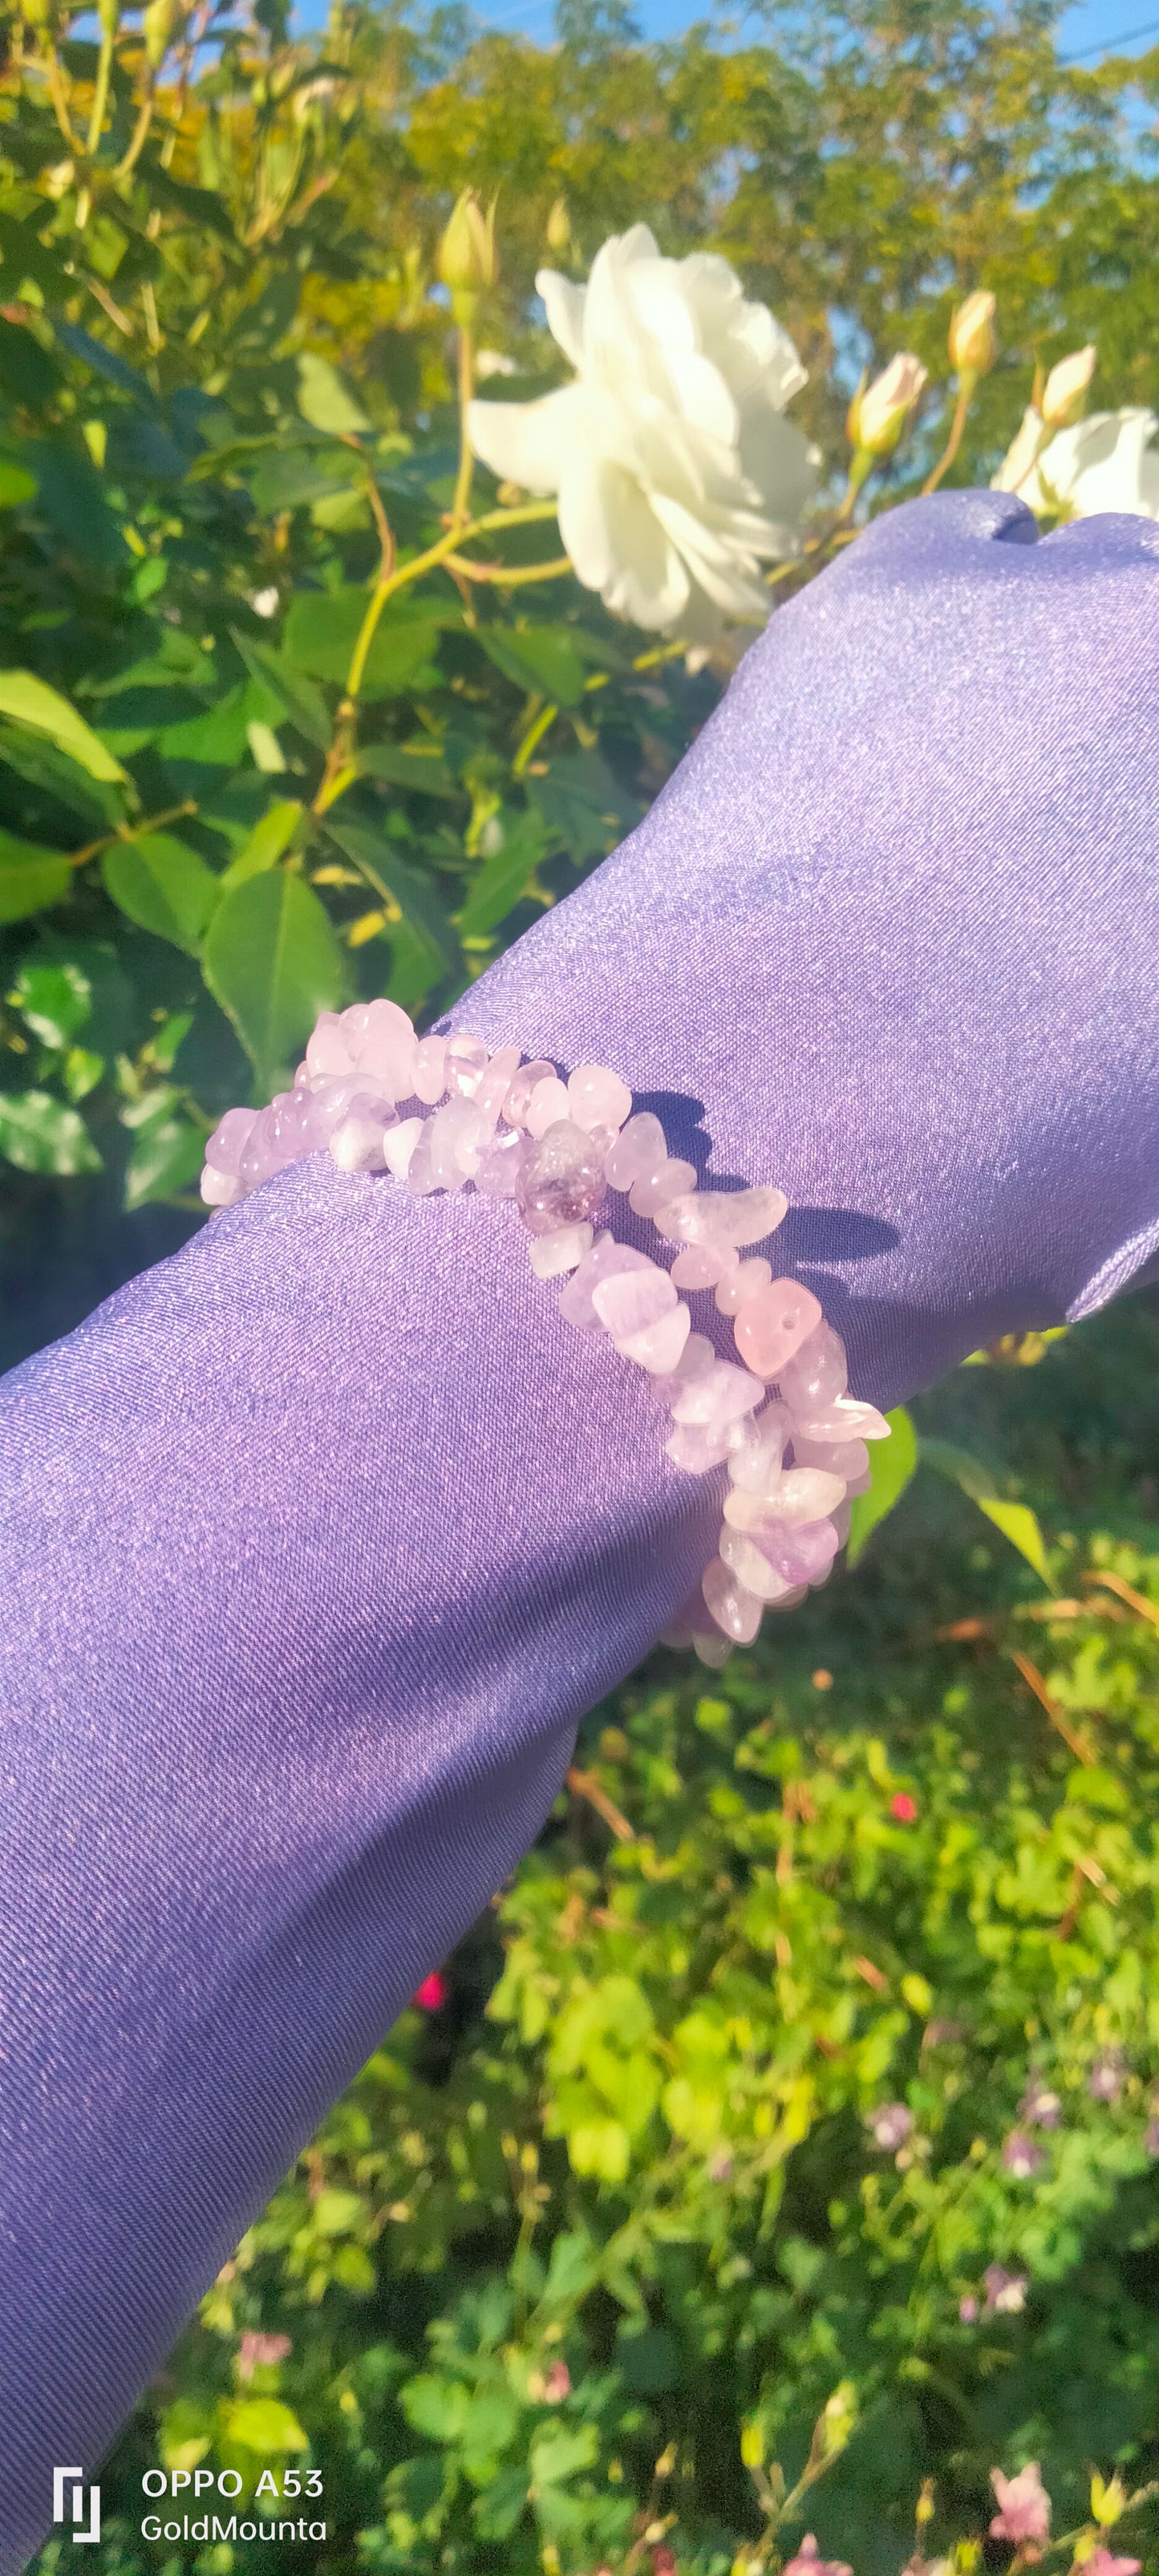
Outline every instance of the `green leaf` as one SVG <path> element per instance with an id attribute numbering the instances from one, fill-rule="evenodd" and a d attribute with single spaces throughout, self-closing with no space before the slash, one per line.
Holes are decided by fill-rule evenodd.
<path id="1" fill-rule="evenodd" d="M 586 671 L 570 630 L 561 626 L 526 627 L 514 630 L 496 626 L 477 629 L 477 639 L 495 666 L 524 690 L 537 692 L 563 706 L 574 707 L 583 697 Z"/>
<path id="2" fill-rule="evenodd" d="M 992 1475 L 982 1462 L 954 1444 L 932 1436 L 924 1436 L 921 1445 L 921 1462 L 955 1483 L 976 1503 L 998 1498 L 998 1488 Z"/>
<path id="3" fill-rule="evenodd" d="M 238 682 L 211 710 L 162 729 L 158 737 L 159 748 L 166 760 L 184 760 L 232 769 L 245 757 L 248 747 L 248 731 L 250 724 L 277 721 L 281 713 L 281 701 L 261 677 Z"/>
<path id="4" fill-rule="evenodd" d="M 857 1563 L 873 1531 L 892 1510 L 911 1479 L 918 1461 L 916 1434 L 911 1417 L 903 1407 L 887 1414 L 891 1435 L 888 1441 L 877 1441 L 869 1445 L 871 1483 L 865 1492 L 852 1498 L 847 1560 L 851 1566 Z"/>
<path id="5" fill-rule="evenodd" d="M 163 1113 L 143 1123 L 139 1128 L 125 1173 L 125 1206 L 130 1212 L 148 1202 L 168 1199 L 197 1181 L 204 1158 L 205 1135 L 182 1115 L 167 1107 Z"/>
<path id="6" fill-rule="evenodd" d="M 230 1019 L 262 1079 L 276 1075 L 311 1031 L 321 1009 L 337 1007 L 344 996 L 344 965 L 327 915 L 317 896 L 298 878 L 280 869 L 257 874 L 222 898 L 211 923 L 203 952 L 203 971 L 210 990 Z"/>
<path id="7" fill-rule="evenodd" d="M 530 808 L 520 813 L 506 811 L 501 818 L 503 836 L 498 849 L 489 857 L 473 883 L 457 923 L 463 936 L 481 935 L 495 928 L 521 897 L 537 865 L 547 852 L 548 834 L 539 810 Z"/>
<path id="8" fill-rule="evenodd" d="M 62 964 L 32 963 L 21 968 L 8 999 L 42 1043 L 55 1049 L 66 1049 L 91 1015 L 92 987 L 82 969 L 69 959 Z"/>
<path id="9" fill-rule="evenodd" d="M 78 1113 L 42 1090 L 14 1094 L 0 1094 L 0 1154 L 23 1171 L 68 1177 L 101 1170 L 102 1161 Z"/>
<path id="10" fill-rule="evenodd" d="M 276 865 L 291 843 L 304 810 L 300 802 L 284 798 L 273 803 L 257 824 L 242 848 L 221 876 L 219 886 L 223 893 Z"/>
<path id="11" fill-rule="evenodd" d="M 24 467 L 10 460 L 0 458 L 0 508 L 14 507 L 34 497 L 37 489 L 36 478 Z"/>
<path id="12" fill-rule="evenodd" d="M 101 871 L 107 893 L 120 910 L 141 927 L 193 955 L 198 955 L 204 931 L 220 895 L 219 881 L 198 855 L 170 834 L 155 833 L 117 844 L 104 854 Z"/>
<path id="13" fill-rule="evenodd" d="M 0 828 L 0 924 L 20 919 L 57 902 L 69 891 L 73 870 L 68 859 L 42 846 L 23 842 Z"/>
<path id="14" fill-rule="evenodd" d="M 1054 1586 L 1046 1555 L 1045 1543 L 1036 1515 L 1028 1506 L 987 1497 L 979 1500 L 979 1508 L 1028 1562 L 1047 1588 L 1053 1590 Z"/>
<path id="15" fill-rule="evenodd" d="M 371 745 L 359 751 L 356 757 L 357 773 L 389 784 L 441 798 L 454 798 L 463 792 L 449 771 L 438 745 L 432 742 L 429 747 L 419 744 L 385 744 Z"/>
<path id="16" fill-rule="evenodd" d="M 123 782 L 125 772 L 68 700 L 26 669 L 0 670 L 0 714 L 46 737 L 97 780 Z"/>
<path id="17" fill-rule="evenodd" d="M 87 454 L 54 439 L 42 441 L 29 449 L 29 459 L 37 476 L 39 508 L 61 546 L 106 573 L 121 570 L 130 559 L 125 540 L 109 505 L 105 481 Z"/>
<path id="18" fill-rule="evenodd" d="M 603 758 L 593 750 L 555 757 L 546 776 L 527 779 L 528 794 L 543 814 L 553 837 L 563 844 L 575 865 L 585 865 L 591 858 L 606 855 L 640 818 L 640 808 L 619 786 Z"/>
<path id="19" fill-rule="evenodd" d="M 407 2421 L 414 2429 L 443 2444 L 453 2444 L 459 2442 L 469 2413 L 470 2393 L 465 2383 L 426 2373 L 413 2377 L 399 2390 L 399 2401 Z"/>
<path id="20" fill-rule="evenodd" d="M 59 749 L 44 733 L 34 732 L 0 717 L 0 760 L 26 782 L 58 802 L 86 825 L 85 839 L 115 827 L 125 817 L 126 801 L 122 786 L 94 779 L 76 760 Z"/>
<path id="21" fill-rule="evenodd" d="M 251 2397 L 223 2408 L 222 2430 L 226 2440 L 260 2455 L 282 2455 L 309 2449 L 309 2437 L 290 2408 L 274 2397 Z"/>
<path id="22" fill-rule="evenodd" d="M 388 915 L 400 916 L 400 938 L 391 933 L 395 964 L 386 996 L 406 1007 L 411 999 L 418 1001 L 449 971 L 461 971 L 461 952 L 455 935 L 429 883 L 397 856 L 385 835 L 355 820 L 334 821 L 327 817 L 324 826 L 328 838 L 351 859 L 383 899 Z"/>
<path id="23" fill-rule="evenodd" d="M 291 606 L 285 627 L 284 656 L 292 668 L 343 686 L 371 597 L 363 588 L 348 586 L 331 592 L 299 591 Z M 389 604 L 378 624 L 365 667 L 360 695 L 367 703 L 434 681 L 438 674 L 429 666 L 439 640 L 436 622 L 412 615 L 408 604 L 403 614 L 393 613 Z"/>
<path id="24" fill-rule="evenodd" d="M 33 411 L 42 410 L 53 398 L 61 382 L 61 372 L 50 355 L 43 349 L 28 326 L 0 318 L 0 388 L 11 401 Z"/>
<path id="25" fill-rule="evenodd" d="M 369 431 L 371 424 L 342 376 L 329 362 L 314 352 L 302 352 L 298 358 L 298 407 L 302 416 L 315 428 L 341 436 Z"/>
<path id="26" fill-rule="evenodd" d="M 289 668 L 283 658 L 236 629 L 231 629 L 232 640 L 253 677 L 264 682 L 279 701 L 283 711 L 315 748 L 327 751 L 331 738 L 331 726 L 325 700 L 310 680 Z"/>

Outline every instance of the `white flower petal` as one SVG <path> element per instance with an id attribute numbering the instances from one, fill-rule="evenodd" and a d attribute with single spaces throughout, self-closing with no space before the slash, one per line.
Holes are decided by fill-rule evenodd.
<path id="1" fill-rule="evenodd" d="M 571 364 L 578 370 L 583 362 L 584 316 L 587 290 L 555 271 L 544 269 L 537 272 L 535 284 L 545 306 L 549 329 Z"/>
<path id="2" fill-rule="evenodd" d="M 575 432 L 571 417 L 583 402 L 577 388 L 568 386 L 526 405 L 473 400 L 468 409 L 468 433 L 474 454 L 502 480 L 508 480 L 537 495 L 549 496 L 558 490 L 561 466 Z"/>
<path id="3" fill-rule="evenodd" d="M 689 582 L 678 553 L 667 537 L 636 478 L 624 467 L 605 458 L 578 456 L 571 458 L 560 489 L 559 517 L 562 540 L 582 583 L 599 592 L 612 612 L 653 630 L 677 622 L 689 595 Z"/>

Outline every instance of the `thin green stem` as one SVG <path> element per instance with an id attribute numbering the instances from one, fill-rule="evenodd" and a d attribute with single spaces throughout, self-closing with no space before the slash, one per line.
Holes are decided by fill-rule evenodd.
<path id="1" fill-rule="evenodd" d="M 498 565 L 480 565 L 453 553 L 445 558 L 445 569 L 474 582 L 488 583 L 496 587 L 510 588 L 540 581 L 562 577 L 573 569 L 570 557 L 565 555 L 535 566 L 525 567 L 509 567 Z"/>
<path id="2" fill-rule="evenodd" d="M 195 814 L 198 809 L 195 800 L 186 799 L 177 805 L 144 819 L 133 825 L 125 825 L 92 841 L 70 855 L 69 864 L 74 868 L 79 868 L 119 844 L 134 841 L 188 815 Z"/>
<path id="3" fill-rule="evenodd" d="M 115 173 L 117 179 L 123 179 L 131 174 L 144 147 L 153 117 L 155 101 L 155 80 L 150 72 L 130 143 Z"/>
<path id="4" fill-rule="evenodd" d="M 468 517 L 474 461 L 468 430 L 468 408 L 474 392 L 474 354 L 472 334 L 467 326 L 461 325 L 458 336 L 458 390 L 460 417 L 460 459 L 452 515 L 456 524 L 460 524 Z"/>
<path id="5" fill-rule="evenodd" d="M 956 458 L 960 447 L 974 389 L 974 379 L 964 371 L 959 378 L 959 389 L 949 435 L 944 451 L 922 487 L 922 497 L 929 495 L 936 490 Z"/>
<path id="6" fill-rule="evenodd" d="M 109 32 L 103 32 L 101 41 L 96 82 L 88 129 L 86 149 L 87 157 L 91 160 L 97 153 L 103 128 L 114 49 L 114 38 Z"/>
<path id="7" fill-rule="evenodd" d="M 549 702 L 537 715 L 520 744 L 513 760 L 513 774 L 519 776 L 523 774 L 531 760 L 538 745 L 558 715 L 559 709 L 557 704 Z"/>

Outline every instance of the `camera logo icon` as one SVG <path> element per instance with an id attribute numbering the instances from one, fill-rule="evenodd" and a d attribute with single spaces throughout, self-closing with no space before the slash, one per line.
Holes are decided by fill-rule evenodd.
<path id="1" fill-rule="evenodd" d="M 83 2482 L 84 2472 L 79 2466 L 55 2466 L 53 2470 L 53 2523 L 63 2523 L 68 2517 L 75 2527 L 70 2535 L 74 2544 L 92 2544 L 100 2542 L 101 2533 L 100 2487 L 96 2483 L 86 2488 Z M 66 2507 L 66 2486 L 71 2488 L 71 2505 Z M 86 2506 L 87 2499 L 88 2527 L 84 2528 Z"/>

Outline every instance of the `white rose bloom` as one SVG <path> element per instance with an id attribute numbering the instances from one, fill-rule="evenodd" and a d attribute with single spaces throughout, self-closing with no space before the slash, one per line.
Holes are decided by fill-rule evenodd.
<path id="1" fill-rule="evenodd" d="M 611 612 L 646 628 L 710 635 L 724 618 L 764 622 L 770 603 L 759 565 L 795 552 L 800 515 L 814 485 L 818 453 L 781 414 L 807 379 L 792 342 L 765 306 L 747 302 L 733 270 L 719 255 L 697 254 L 678 262 L 659 256 L 652 233 L 643 224 L 604 243 L 585 288 L 548 269 L 536 277 L 552 333 L 576 370 L 574 382 L 530 404 L 473 403 L 468 430 L 476 455 L 500 477 L 541 496 L 556 495 L 561 538 L 581 583 L 600 594 Z"/>
<path id="2" fill-rule="evenodd" d="M 1116 412 L 1097 413 L 1055 434 L 1032 462 L 1034 439 L 1031 424 L 1039 415 L 1028 413 L 1007 458 L 992 482 L 995 489 L 1014 490 L 1040 516 L 1074 519 L 1112 511 L 1159 520 L 1159 454 L 1148 446 L 1159 424 L 1154 413 L 1144 408 L 1126 408 Z"/>

